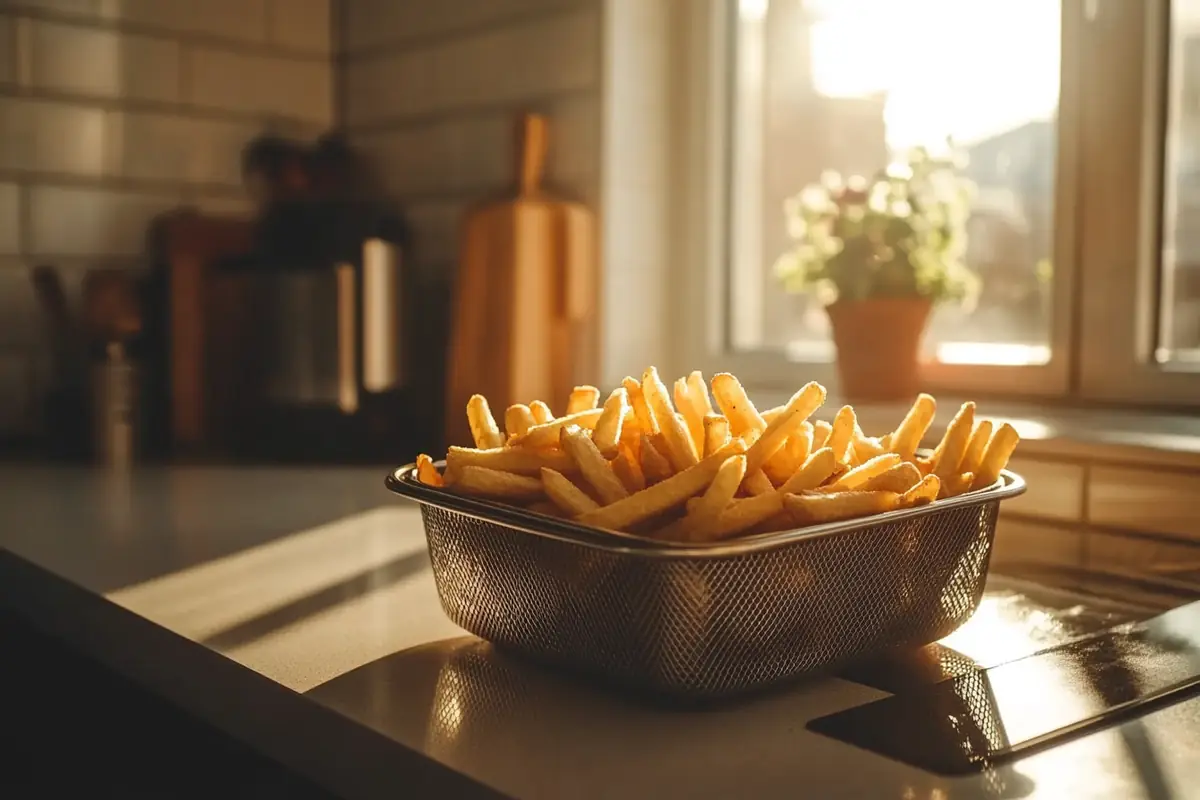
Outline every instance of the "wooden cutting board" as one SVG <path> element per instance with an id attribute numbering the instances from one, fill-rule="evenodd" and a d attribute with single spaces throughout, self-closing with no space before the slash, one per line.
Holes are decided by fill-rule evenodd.
<path id="1" fill-rule="evenodd" d="M 505 409 L 511 404 L 545 400 L 556 414 L 562 414 L 571 388 L 588 376 L 596 251 L 594 218 L 583 205 L 554 196 L 541 187 L 548 140 L 547 121 L 540 115 L 524 115 L 519 132 L 517 192 L 512 196 L 472 209 L 465 218 L 449 351 L 446 421 L 447 444 L 472 445 L 464 409 L 471 394 L 485 395 L 501 428 Z"/>

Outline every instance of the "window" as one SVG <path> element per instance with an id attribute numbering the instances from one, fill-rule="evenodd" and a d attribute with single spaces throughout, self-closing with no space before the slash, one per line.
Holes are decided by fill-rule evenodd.
<path id="1" fill-rule="evenodd" d="M 974 189 L 967 229 L 966 263 L 978 280 L 974 304 L 939 306 L 925 336 L 923 376 L 930 389 L 1177 405 L 1200 403 L 1200 0 L 901 0 L 709 0 L 696 62 L 689 131 L 703 129 L 686 173 L 698 179 L 688 196 L 702 198 L 686 217 L 694 261 L 707 259 L 710 277 L 684 296 L 686 317 L 703 308 L 704 352 L 683 352 L 689 363 L 734 370 L 760 385 L 792 385 L 804 375 L 833 381 L 833 349 L 821 300 L 810 291 L 786 292 L 774 264 L 790 243 L 783 203 L 829 171 L 869 177 L 914 146 L 955 153 Z"/>
<path id="2" fill-rule="evenodd" d="M 1177 0 L 1171 8 L 1168 93 L 1165 159 L 1162 272 L 1156 359 L 1162 364 L 1200 367 L 1200 3 L 1196 0 Z"/>
<path id="3" fill-rule="evenodd" d="M 779 348 L 796 361 L 830 361 L 833 356 L 826 315 L 815 296 L 781 292 L 772 265 L 789 241 L 783 210 L 785 201 L 830 170 L 849 176 L 874 174 L 915 146 L 944 150 L 949 138 L 968 159 L 964 172 L 977 188 L 968 227 L 968 261 L 981 280 L 978 301 L 971 309 L 942 306 L 931 323 L 927 344 L 940 360 L 1046 363 L 1049 349 L 1047 286 L 1039 267 L 1051 258 L 1060 47 L 1060 10 L 1055 0 L 873 0 L 850 2 L 804 0 L 740 1 L 736 26 L 737 83 L 732 141 L 733 217 L 732 343 L 736 349 Z M 897 41 L 928 42 L 897 57 Z"/>

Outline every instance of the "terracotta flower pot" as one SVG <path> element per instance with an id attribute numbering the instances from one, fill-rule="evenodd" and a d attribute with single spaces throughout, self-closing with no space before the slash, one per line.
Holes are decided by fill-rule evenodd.
<path id="1" fill-rule="evenodd" d="M 921 298 L 873 298 L 859 301 L 839 301 L 827 307 L 837 354 L 837 363 L 841 384 L 841 394 L 850 402 L 909 400 L 918 393 L 918 364 L 920 343 L 932 308 L 931 300 Z"/>

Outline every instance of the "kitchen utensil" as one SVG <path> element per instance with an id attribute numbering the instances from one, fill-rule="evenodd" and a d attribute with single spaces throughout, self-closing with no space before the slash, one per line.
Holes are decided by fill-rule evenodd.
<path id="1" fill-rule="evenodd" d="M 994 486 L 913 509 L 708 545 L 679 544 L 605 533 L 562 520 L 419 484 L 413 467 L 402 467 L 386 480 L 390 490 L 420 502 L 436 584 L 443 608 L 456 624 L 503 647 L 627 687 L 676 698 L 711 698 L 730 695 L 880 654 L 893 648 L 921 646 L 945 637 L 970 617 L 982 596 L 1000 500 L 1023 493 L 1024 480 L 1007 470 Z"/>
<path id="2" fill-rule="evenodd" d="M 92 367 L 94 444 L 95 455 L 101 464 L 116 469 L 126 469 L 132 464 L 138 443 L 137 418 L 138 393 L 137 388 L 138 371 L 128 358 L 123 344 L 115 341 L 107 343 L 104 360 Z"/>
<path id="3" fill-rule="evenodd" d="M 541 185 L 547 142 L 546 118 L 533 114 L 524 116 L 521 137 L 518 190 L 515 196 L 477 208 L 467 216 L 457 281 L 453 329 L 447 363 L 447 441 L 455 444 L 471 442 L 463 410 L 472 393 L 484 394 L 502 409 L 513 403 L 544 399 L 561 412 L 573 385 L 587 379 L 588 323 L 592 308 L 595 237 L 592 216 L 582 205 L 551 196 Z"/>

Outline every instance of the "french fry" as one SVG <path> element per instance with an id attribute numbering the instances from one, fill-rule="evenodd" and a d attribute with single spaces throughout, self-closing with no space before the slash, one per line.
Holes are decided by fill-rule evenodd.
<path id="1" fill-rule="evenodd" d="M 906 492 L 921 482 L 923 476 L 917 466 L 910 462 L 901 462 L 879 475 L 871 479 L 859 488 L 866 491 L 890 491 L 900 493 Z"/>
<path id="2" fill-rule="evenodd" d="M 814 424 L 807 421 L 802 424 L 801 429 L 794 434 L 789 440 L 789 444 L 791 453 L 802 464 L 813 451 Z"/>
<path id="3" fill-rule="evenodd" d="M 834 470 L 826 480 L 821 488 L 828 487 L 834 483 L 844 474 L 849 471 L 850 467 L 846 462 L 835 462 Z"/>
<path id="4" fill-rule="evenodd" d="M 809 452 L 812 432 L 812 427 L 810 423 L 804 422 L 801 427 L 790 435 L 782 448 L 764 464 L 763 470 L 774 485 L 780 486 L 802 466 Z"/>
<path id="5" fill-rule="evenodd" d="M 600 392 L 595 386 L 584 385 L 574 387 L 569 396 L 565 414 L 569 415 L 596 408 L 598 404 Z"/>
<path id="6" fill-rule="evenodd" d="M 629 409 L 626 391 L 622 386 L 611 393 L 605 402 L 601 415 L 597 422 L 591 438 L 601 454 L 610 459 L 616 454 L 626 414 Z"/>
<path id="7" fill-rule="evenodd" d="M 695 451 L 699 454 L 703 454 L 704 440 L 704 425 L 703 421 L 705 413 L 700 402 L 693 400 L 691 388 L 686 378 L 680 378 L 675 381 L 673 389 L 675 403 L 683 417 Z"/>
<path id="8" fill-rule="evenodd" d="M 640 445 L 640 466 L 648 486 L 664 481 L 672 476 L 674 472 L 670 463 L 664 455 L 660 453 L 652 438 L 643 434 Z"/>
<path id="9" fill-rule="evenodd" d="M 640 491 L 646 487 L 646 480 L 637 457 L 631 448 L 624 443 L 620 443 L 618 455 L 610 463 L 613 470 L 628 492 L 632 493 Z"/>
<path id="10" fill-rule="evenodd" d="M 693 502 L 688 500 L 688 516 L 701 520 L 717 517 L 733 499 L 745 475 L 746 469 L 746 458 L 743 454 L 728 457 L 721 465 L 713 480 L 703 494 Z"/>
<path id="11" fill-rule="evenodd" d="M 824 401 L 826 393 L 823 387 L 818 383 L 810 382 L 792 396 L 787 403 L 783 412 L 767 425 L 757 440 L 752 444 L 747 452 L 747 472 L 752 473 L 757 472 L 785 443 L 787 439 Z"/>
<path id="12" fill-rule="evenodd" d="M 684 504 L 686 500 L 704 491 L 728 456 L 744 452 L 744 442 L 735 438 L 727 446 L 717 453 L 659 483 L 600 509 L 580 516 L 578 522 L 591 526 L 621 531 Z"/>
<path id="13" fill-rule="evenodd" d="M 457 473 L 463 466 L 477 466 L 521 475 L 538 476 L 542 468 L 547 467 L 566 473 L 578 471 L 575 464 L 566 453 L 556 450 L 537 450 L 522 448 L 508 447 L 485 449 L 450 447 L 447 454 L 447 470 Z"/>
<path id="14" fill-rule="evenodd" d="M 554 415 L 547 404 L 540 400 L 535 400 L 529 404 L 530 409 L 536 425 L 540 425 L 548 423 L 554 419 Z"/>
<path id="15" fill-rule="evenodd" d="M 590 409 L 533 426 L 523 435 L 517 437 L 510 442 L 510 446 L 518 447 L 537 448 L 551 447 L 558 443 L 561 430 L 566 427 L 574 425 L 586 429 L 593 429 L 597 423 L 602 413 L 602 409 Z"/>
<path id="16" fill-rule="evenodd" d="M 537 424 L 530 408 L 523 404 L 515 404 L 508 407 L 505 413 L 505 432 L 510 439 L 525 434 L 532 425 Z"/>
<path id="17" fill-rule="evenodd" d="M 463 467 L 458 471 L 455 486 L 457 490 L 467 493 L 489 498 L 516 500 L 532 500 L 540 498 L 543 493 L 542 482 L 537 478 L 500 471 L 483 467 L 469 465 Z"/>
<path id="18" fill-rule="evenodd" d="M 682 471 L 696 464 L 699 460 L 686 426 L 676 415 L 666 388 L 662 382 L 655 367 L 649 367 L 643 375 L 642 392 L 659 426 L 659 431 L 666 449 L 665 454 L 676 471 Z"/>
<path id="19" fill-rule="evenodd" d="M 552 469 L 544 468 L 540 474 L 544 492 L 551 502 L 569 516 L 574 517 L 601 508 L 598 503 L 575 485 L 572 481 L 560 473 Z"/>
<path id="20" fill-rule="evenodd" d="M 745 389 L 735 376 L 728 373 L 719 373 L 712 378 L 713 394 L 721 411 L 729 420 L 731 435 L 735 437 L 744 437 L 753 430 L 755 435 L 760 434 L 768 426 L 746 394 Z"/>
<path id="21" fill-rule="evenodd" d="M 950 477 L 961 474 L 960 466 L 971 437 L 974 424 L 975 402 L 965 402 L 960 408 L 946 430 L 942 440 L 934 452 L 933 461 L 933 471 L 945 484 Z"/>
<path id="22" fill-rule="evenodd" d="M 689 535 L 689 541 L 707 542 L 724 540 L 750 529 L 780 513 L 783 509 L 783 496 L 774 491 L 768 493 L 734 501 L 711 522 L 694 528 Z"/>
<path id="23" fill-rule="evenodd" d="M 927 475 L 900 496 L 898 505 L 905 508 L 923 505 L 931 502 L 939 496 L 941 485 L 940 479 L 935 475 Z"/>
<path id="24" fill-rule="evenodd" d="M 475 447 L 450 447 L 441 473 L 427 454 L 418 455 L 415 472 L 418 481 L 603 528 L 686 542 L 705 542 L 857 517 L 929 503 L 993 485 L 1020 440 L 1013 426 L 976 418 L 975 403 L 963 403 L 931 455 L 915 455 L 933 420 L 936 403 L 930 395 L 919 394 L 896 430 L 878 438 L 865 435 L 851 406 L 842 407 L 830 422 L 806 420 L 826 399 L 823 386 L 808 383 L 785 404 L 759 413 L 736 377 L 723 372 L 713 377 L 710 391 L 698 370 L 666 386 L 653 366 L 639 380 L 629 377 L 600 404 L 599 389 L 588 385 L 574 387 L 564 415 L 556 419 L 543 401 L 508 406 L 502 434 L 485 398 L 475 394 L 466 407 Z"/>
<path id="25" fill-rule="evenodd" d="M 683 542 L 689 539 L 691 529 L 694 521 L 686 514 L 673 520 L 652 533 L 650 537 L 662 541 L 668 541 Z M 695 502 L 699 498 L 692 498 L 689 503 Z"/>
<path id="26" fill-rule="evenodd" d="M 583 477 L 594 490 L 601 502 L 607 505 L 628 496 L 628 492 L 613 471 L 593 441 L 576 426 L 568 426 L 561 429 L 560 446 L 576 464 Z"/>
<path id="27" fill-rule="evenodd" d="M 888 452 L 879 439 L 865 436 L 861 430 L 856 426 L 852 448 L 852 465 L 858 466 L 878 456 Z"/>
<path id="28" fill-rule="evenodd" d="M 703 456 L 708 457 L 724 446 L 730 439 L 728 419 L 719 414 L 708 414 L 703 418 L 704 436 Z"/>
<path id="29" fill-rule="evenodd" d="M 623 379 L 622 385 L 626 389 L 629 401 L 642 432 L 651 435 L 658 433 L 659 429 L 655 416 L 645 399 L 641 383 L 628 376 Z"/>
<path id="30" fill-rule="evenodd" d="M 920 394 L 896 430 L 891 436 L 890 449 L 906 461 L 912 460 L 916 451 L 934 418 L 936 410 L 936 400 L 928 394 Z"/>
<path id="31" fill-rule="evenodd" d="M 971 485 L 975 478 L 975 474 L 969 472 L 950 476 L 940 480 L 941 484 L 938 496 L 940 498 L 950 497 L 965 493 L 971 489 Z"/>
<path id="32" fill-rule="evenodd" d="M 826 446 L 827 442 L 832 430 L 832 425 L 828 422 L 823 420 L 819 420 L 813 423 L 814 427 L 813 438 L 811 448 L 814 451 Z"/>
<path id="33" fill-rule="evenodd" d="M 687 381 L 691 397 L 702 417 L 714 413 L 714 408 L 710 399 L 708 389 L 701 371 L 697 370 L 690 373 L 687 377 Z"/>
<path id="34" fill-rule="evenodd" d="M 871 459 L 841 475 L 829 489 L 833 491 L 849 491 L 863 488 L 867 482 L 883 474 L 892 468 L 902 464 L 899 455 L 892 453 L 885 453 Z"/>
<path id="35" fill-rule="evenodd" d="M 831 427 L 830 433 L 825 445 L 832 449 L 838 462 L 844 464 L 849 464 L 856 420 L 856 415 L 852 407 L 847 405 L 842 407 L 837 413 Z"/>
<path id="36" fill-rule="evenodd" d="M 971 486 L 972 489 L 986 488 L 996 482 L 1001 472 L 1006 466 L 1019 441 L 1019 436 L 1015 428 L 1008 423 L 1004 423 L 992 434 Z"/>
<path id="37" fill-rule="evenodd" d="M 497 448 L 503 445 L 504 441 L 486 399 L 481 395 L 475 394 L 469 400 L 467 406 L 467 415 L 470 428 L 476 447 L 483 449 Z"/>
<path id="38" fill-rule="evenodd" d="M 993 423 L 988 420 L 981 420 L 976 423 L 966 450 L 959 468 L 964 472 L 975 472 L 980 466 L 988 444 L 993 432 Z"/>
<path id="39" fill-rule="evenodd" d="M 797 494 L 801 492 L 817 488 L 832 475 L 837 465 L 833 450 L 829 448 L 821 448 L 810 455 L 801 468 L 778 489 L 780 494 Z"/>
<path id="40" fill-rule="evenodd" d="M 761 469 L 747 474 L 742 483 L 742 489 L 748 494 L 752 496 L 775 492 L 775 486 Z"/>
<path id="41" fill-rule="evenodd" d="M 638 422 L 635 414 L 631 406 L 627 406 L 621 429 L 620 443 L 631 449 L 636 457 L 640 452 L 640 441 L 643 432 Z"/>
<path id="42" fill-rule="evenodd" d="M 443 477 L 434 465 L 432 458 L 426 454 L 422 454 L 417 455 L 416 464 L 418 481 L 423 484 L 436 487 L 443 487 L 445 484 Z"/>
<path id="43" fill-rule="evenodd" d="M 897 507 L 901 496 L 893 492 L 875 491 L 847 491 L 845 492 L 825 493 L 783 494 L 783 505 L 790 511 L 798 524 L 806 525 L 837 521 L 886 512 Z"/>

